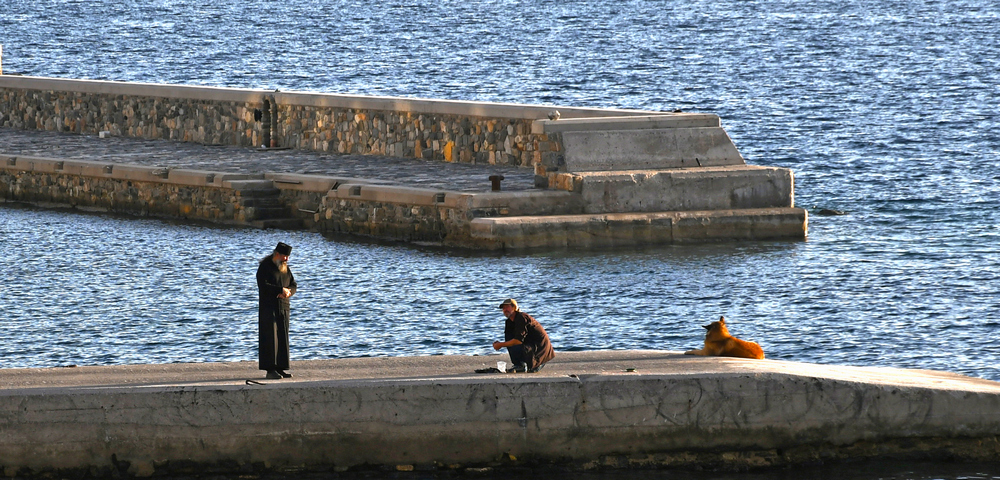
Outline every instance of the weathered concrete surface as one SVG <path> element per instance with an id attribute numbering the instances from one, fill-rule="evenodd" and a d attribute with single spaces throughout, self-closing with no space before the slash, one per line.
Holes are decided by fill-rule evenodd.
<path id="1" fill-rule="evenodd" d="M 512 250 L 551 247 L 581 248 L 622 247 L 640 244 L 657 245 L 676 243 L 698 243 L 710 241 L 737 241 L 783 239 L 804 237 L 807 226 L 807 214 L 803 209 L 789 208 L 751 209 L 703 211 L 675 211 L 671 212 L 522 216 L 477 218 L 471 221 L 471 235 L 476 247 L 492 250 Z"/>
<path id="2" fill-rule="evenodd" d="M 565 150 L 566 169 L 570 172 L 646 170 L 668 168 L 688 168 L 746 164 L 744 160 L 723 128 L 675 128 L 656 130 L 576 131 L 562 133 L 562 139 Z"/>
<path id="3" fill-rule="evenodd" d="M 592 172 L 580 174 L 581 182 L 580 192 L 588 213 L 621 212 L 651 212 L 772 208 L 794 208 L 794 178 L 789 169 L 743 165 L 737 166 L 663 170 Z"/>
<path id="4" fill-rule="evenodd" d="M 263 381 L 253 362 L 2 370 L 0 393 L 0 465 L 6 475 L 50 469 L 99 469 L 125 465 L 130 473 L 148 476 L 177 464 L 293 466 L 420 465 L 481 465 L 503 458 L 576 463 L 582 467 L 615 464 L 659 466 L 667 465 L 732 464 L 740 468 L 836 458 L 916 455 L 925 458 L 1000 460 L 1000 383 L 941 372 L 813 365 L 783 361 L 694 357 L 666 351 L 620 351 L 612 352 L 562 352 L 539 374 L 471 374 L 507 356 L 444 356 L 409 358 L 375 358 L 293 362 L 294 379 Z"/>

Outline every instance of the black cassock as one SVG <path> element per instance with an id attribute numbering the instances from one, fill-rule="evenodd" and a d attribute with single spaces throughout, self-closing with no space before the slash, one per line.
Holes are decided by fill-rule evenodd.
<path id="1" fill-rule="evenodd" d="M 294 295 L 297 286 L 290 267 L 282 274 L 270 255 L 260 262 L 256 275 L 259 292 L 259 370 L 285 370 L 290 368 L 289 337 L 288 333 L 290 316 L 290 302 L 288 298 L 277 298 L 284 288 L 289 288 Z"/>

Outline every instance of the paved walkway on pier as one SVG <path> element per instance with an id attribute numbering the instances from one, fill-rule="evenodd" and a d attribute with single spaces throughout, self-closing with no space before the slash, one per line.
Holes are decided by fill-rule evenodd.
<path id="1" fill-rule="evenodd" d="M 557 357 L 537 373 L 477 374 L 476 369 L 495 367 L 498 361 L 509 361 L 508 355 L 464 356 L 377 357 L 292 361 L 289 379 L 265 380 L 255 361 L 140 365 L 60 367 L 37 369 L 0 369 L 0 393 L 39 389 L 91 389 L 95 388 L 261 386 L 307 386 L 312 383 L 336 381 L 359 382 L 426 381 L 489 382 L 572 377 L 583 379 L 593 376 L 653 376 L 667 375 L 698 376 L 775 373 L 875 384 L 1000 393 L 1000 383 L 946 372 L 811 364 L 787 361 L 688 356 L 675 351 L 627 350 L 616 351 L 557 352 Z"/>
<path id="2" fill-rule="evenodd" d="M 32 472 L 86 471 L 127 473 L 127 477 L 167 478 L 202 470 L 219 474 L 362 468 L 381 472 L 408 471 L 481 473 L 506 466 L 518 469 L 502 476 L 520 475 L 531 465 L 568 465 L 572 468 L 705 467 L 739 470 L 813 462 L 817 457 L 831 460 L 884 457 L 989 461 L 996 460 L 1000 383 L 943 372 L 819 365 L 787 361 L 687 356 L 675 351 L 562 351 L 537 374 L 478 374 L 473 371 L 508 360 L 506 355 L 386 357 L 291 361 L 292 378 L 265 381 L 255 361 L 153 365 L 89 366 L 36 369 L 0 369 L 0 462 L 7 477 Z"/>
<path id="3" fill-rule="evenodd" d="M 469 192 L 490 191 L 490 175 L 503 175 L 502 190 L 521 191 L 534 188 L 533 169 L 505 166 L 468 164 L 373 155 L 338 155 L 299 150 L 264 149 L 230 146 L 215 146 L 163 140 L 150 140 L 122 137 L 98 138 L 100 136 L 32 130 L 0 128 L 0 154 L 44 157 L 67 160 L 105 161 L 111 163 L 239 173 L 295 173 L 373 179 L 405 186 Z"/>

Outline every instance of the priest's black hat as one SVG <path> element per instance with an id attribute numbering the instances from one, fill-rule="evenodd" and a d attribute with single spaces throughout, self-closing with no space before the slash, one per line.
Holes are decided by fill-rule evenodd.
<path id="1" fill-rule="evenodd" d="M 286 256 L 290 255 L 292 248 L 291 246 L 286 244 L 280 241 L 275 248 L 275 252 Z"/>

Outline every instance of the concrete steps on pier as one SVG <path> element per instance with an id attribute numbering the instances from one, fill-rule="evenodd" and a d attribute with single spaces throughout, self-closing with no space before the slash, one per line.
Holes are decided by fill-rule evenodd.
<path id="1" fill-rule="evenodd" d="M 270 229 L 293 230 L 301 229 L 303 224 L 302 219 L 282 218 L 280 219 L 276 219 L 256 220 L 249 222 L 250 226 L 260 229 Z"/>
<path id="2" fill-rule="evenodd" d="M 303 225 L 302 220 L 293 216 L 281 198 L 281 189 L 277 188 L 271 180 L 249 180 L 245 181 L 232 182 L 239 196 L 239 205 L 244 211 L 246 222 L 256 228 L 267 229 L 271 228 L 278 229 L 300 229 Z"/>

